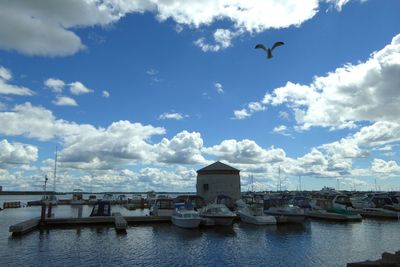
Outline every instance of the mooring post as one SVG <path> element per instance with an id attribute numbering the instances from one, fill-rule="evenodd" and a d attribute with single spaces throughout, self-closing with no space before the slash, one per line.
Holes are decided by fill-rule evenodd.
<path id="1" fill-rule="evenodd" d="M 52 203 L 49 203 L 47 217 L 50 218 L 51 217 L 52 207 Z"/>
<path id="2" fill-rule="evenodd" d="M 41 207 L 41 220 L 43 221 L 45 219 L 46 211 L 46 205 L 43 203 Z"/>
<path id="3" fill-rule="evenodd" d="M 82 218 L 82 214 L 83 208 L 81 205 L 78 209 L 78 218 Z"/>

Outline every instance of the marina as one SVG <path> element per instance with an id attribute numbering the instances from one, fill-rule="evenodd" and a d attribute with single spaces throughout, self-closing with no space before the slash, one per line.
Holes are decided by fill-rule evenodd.
<path id="1" fill-rule="evenodd" d="M 389 252 L 393 253 L 400 248 L 400 225 L 399 192 L 365 192 L 337 191 L 326 187 L 316 191 L 241 192 L 239 170 L 218 161 L 198 171 L 197 193 L 186 193 L 126 192 L 93 194 L 78 190 L 56 197 L 49 197 L 55 194 L 43 193 L 46 197 L 23 195 L 9 196 L 2 194 L 0 200 L 6 208 L 0 212 L 0 219 L 8 223 L 8 242 L 17 246 L 29 241 L 34 236 L 42 238 L 43 234 L 49 236 L 62 235 L 64 239 L 79 237 L 85 232 L 96 230 L 96 237 L 85 237 L 82 243 L 95 238 L 96 247 L 105 232 L 109 243 L 118 240 L 115 249 L 122 245 L 121 236 L 125 236 L 129 240 L 140 236 L 136 242 L 144 242 L 147 249 L 152 245 L 156 247 L 168 240 L 186 240 L 196 236 L 207 244 L 213 243 L 220 244 L 221 248 L 211 251 L 207 250 L 209 246 L 204 244 L 193 248 L 196 252 L 189 252 L 196 257 L 188 259 L 176 258 L 166 255 L 160 255 L 161 259 L 154 258 L 146 265 L 225 266 L 270 265 L 339 266 L 360 264 L 371 257 Z M 270 254 L 287 255 L 295 249 L 299 249 L 299 241 L 301 245 L 300 252 L 309 254 L 295 257 L 284 256 L 276 258 Z M 176 241 L 182 244 L 166 244 L 161 251 L 170 251 L 172 246 L 191 246 L 183 241 Z M 7 254 L 9 265 L 19 265 L 18 259 Z M 123 265 L 137 264 L 134 259 L 127 259 L 124 254 Z M 144 236 L 150 228 L 152 232 L 163 232 L 162 236 L 156 235 Z M 353 248 L 360 248 L 360 241 L 368 247 L 358 252 Z M 239 249 L 248 251 L 240 258 L 232 257 L 240 254 Z M 108 256 L 116 260 L 123 255 L 117 253 Z M 90 257 L 91 261 L 98 251 L 92 248 Z M 64 260 L 56 264 L 68 265 L 68 260 Z M 218 258 L 221 251 L 229 256 Z M 186 260 L 185 264 L 177 263 L 177 260 Z M 116 236 L 110 236 L 112 227 Z M 0 234 L 5 241 L 6 232 Z M 178 251 L 187 256 L 186 247 L 184 251 Z M 50 249 L 45 251 L 53 256 Z M 139 265 L 146 261 L 141 258 Z M 337 253 L 345 253 L 330 258 Z M 350 250 L 342 251 L 343 246 Z M 254 244 L 258 244 L 258 248 L 254 248 Z M 142 256 L 147 252 L 141 251 Z M 382 238 L 382 243 L 377 243 Z"/>
<path id="2" fill-rule="evenodd" d="M 37 206 L 4 210 L 0 212 L 0 244 L 4 249 L 0 252 L 4 263 L 8 266 L 24 265 L 27 259 L 33 257 L 32 265 L 39 263 L 39 258 L 33 255 L 40 255 L 40 259 L 45 259 L 49 265 L 112 265 L 118 262 L 122 265 L 143 265 L 173 266 L 178 265 L 191 266 L 195 265 L 210 266 L 220 265 L 228 266 L 259 265 L 312 266 L 344 266 L 348 263 L 379 259 L 384 252 L 396 253 L 400 246 L 400 222 L 396 220 L 387 220 L 365 219 L 360 222 L 347 223 L 323 221 L 307 219 L 301 224 L 254 225 L 242 222 L 237 218 L 230 227 L 220 226 L 204 226 L 194 229 L 185 229 L 173 225 L 168 217 L 162 218 L 149 215 L 149 209 L 128 210 L 120 205 L 112 205 L 112 212 L 121 214 L 128 224 L 124 231 L 116 231 L 114 216 L 98 217 L 90 217 L 92 206 L 83 205 L 82 218 L 78 218 L 80 209 L 75 206 L 62 205 L 53 207 L 54 218 L 45 218 L 45 225 L 25 233 L 20 237 L 11 235 L 9 227 L 23 221 L 29 221 L 33 224 L 38 224 L 41 208 Z M 61 251 L 68 253 L 69 257 L 62 257 Z M 293 257 L 285 257 L 288 252 Z"/>

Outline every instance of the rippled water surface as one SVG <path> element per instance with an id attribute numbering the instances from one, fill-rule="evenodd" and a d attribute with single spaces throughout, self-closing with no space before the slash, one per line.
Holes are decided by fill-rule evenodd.
<path id="1" fill-rule="evenodd" d="M 113 227 L 83 227 L 79 229 L 55 229 L 32 232 L 20 238 L 13 238 L 7 230 L 10 225 L 39 215 L 39 206 L 30 208 L 12 209 L 0 211 L 0 254 L 1 266 L 149 266 L 345 266 L 347 262 L 379 258 L 384 251 L 394 252 L 400 249 L 400 221 L 365 220 L 359 223 L 342 224 L 319 221 L 308 221 L 303 225 L 269 226 L 254 226 L 242 223 L 236 223 L 230 228 L 217 227 L 188 230 L 178 228 L 170 224 L 130 225 L 126 234 L 117 234 Z M 69 206 L 60 206 L 53 209 L 57 217 L 77 216 L 79 209 Z M 146 214 L 147 211 L 131 211 L 115 206 L 112 210 L 121 212 L 125 215 Z M 83 212 L 84 217 L 90 213 L 90 207 L 85 206 Z"/>

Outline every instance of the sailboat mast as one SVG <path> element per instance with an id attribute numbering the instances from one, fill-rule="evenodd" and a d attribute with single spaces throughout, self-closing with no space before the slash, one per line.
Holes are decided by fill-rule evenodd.
<path id="1" fill-rule="evenodd" d="M 56 145 L 55 156 L 54 170 L 53 183 L 53 191 L 55 194 L 56 186 L 56 179 L 57 163 L 57 147 Z"/>

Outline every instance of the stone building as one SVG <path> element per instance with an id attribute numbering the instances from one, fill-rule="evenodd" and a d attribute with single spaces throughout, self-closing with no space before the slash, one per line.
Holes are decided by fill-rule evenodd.
<path id="1" fill-rule="evenodd" d="M 197 195 L 202 196 L 207 203 L 214 200 L 219 195 L 226 195 L 231 197 L 235 201 L 241 198 L 240 170 L 234 168 L 218 161 L 197 171 L 197 183 L 196 185 Z"/>

